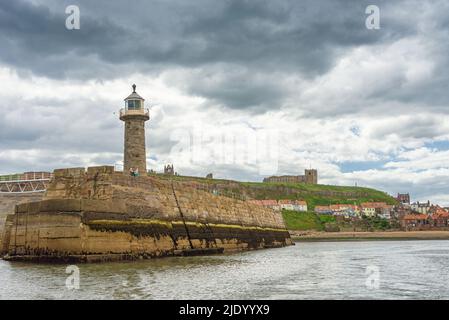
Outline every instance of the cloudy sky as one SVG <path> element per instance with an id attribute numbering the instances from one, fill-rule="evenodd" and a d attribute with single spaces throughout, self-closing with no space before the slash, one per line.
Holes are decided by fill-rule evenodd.
<path id="1" fill-rule="evenodd" d="M 180 174 L 203 176 L 212 171 L 215 177 L 257 181 L 270 174 L 301 174 L 306 167 L 318 168 L 320 184 L 371 186 L 391 193 L 410 192 L 414 200 L 431 200 L 449 206 L 449 1 L 326 1 L 212 0 L 96 1 L 17 0 L 0 2 L 0 173 L 6 173 L 103 164 L 121 166 L 123 147 L 123 124 L 116 115 L 134 82 L 150 109 L 151 119 L 147 124 L 148 167 L 161 172 L 165 163 L 173 163 Z M 67 5 L 77 5 L 80 10 L 80 30 L 68 30 L 65 25 Z M 380 8 L 380 30 L 366 29 L 366 7 L 372 3 Z"/>

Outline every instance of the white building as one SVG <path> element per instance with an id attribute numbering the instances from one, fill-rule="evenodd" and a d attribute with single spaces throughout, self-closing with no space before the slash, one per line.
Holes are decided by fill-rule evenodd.
<path id="1" fill-rule="evenodd" d="M 419 201 L 411 204 L 411 209 L 416 212 L 423 214 L 428 214 L 428 212 L 431 207 L 430 201 L 424 202 L 426 203 L 420 203 Z"/>
<path id="2" fill-rule="evenodd" d="M 305 201 L 297 200 L 279 200 L 278 203 L 279 207 L 282 209 L 302 212 L 307 211 L 307 204 Z"/>

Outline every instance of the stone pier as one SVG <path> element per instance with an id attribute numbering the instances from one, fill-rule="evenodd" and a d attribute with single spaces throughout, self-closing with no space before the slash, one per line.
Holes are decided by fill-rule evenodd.
<path id="1" fill-rule="evenodd" d="M 8 216 L 4 235 L 3 248 L 5 259 L 14 260 L 53 261 L 100 261 L 211 253 L 279 247 L 292 244 L 290 237 L 280 213 L 240 200 L 219 196 L 190 187 L 188 183 L 147 176 L 132 177 L 119 172 L 114 172 L 113 167 L 98 167 L 55 170 L 53 179 L 43 200 L 16 206 L 14 215 Z"/>

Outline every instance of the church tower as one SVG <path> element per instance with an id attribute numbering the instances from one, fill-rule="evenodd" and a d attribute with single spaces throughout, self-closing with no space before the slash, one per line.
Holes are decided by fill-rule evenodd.
<path id="1" fill-rule="evenodd" d="M 147 172 L 146 167 L 146 156 L 145 133 L 145 122 L 149 120 L 149 110 L 144 108 L 144 100 L 140 95 L 136 93 L 136 85 L 132 84 L 133 91 L 125 100 L 125 107 L 120 110 L 120 120 L 125 121 L 124 153 L 124 173 L 127 174 L 131 169 L 136 170 L 141 174 L 145 174 Z"/>
<path id="2" fill-rule="evenodd" d="M 305 183 L 310 184 L 317 184 L 318 182 L 318 177 L 317 170 L 315 169 L 305 169 Z"/>

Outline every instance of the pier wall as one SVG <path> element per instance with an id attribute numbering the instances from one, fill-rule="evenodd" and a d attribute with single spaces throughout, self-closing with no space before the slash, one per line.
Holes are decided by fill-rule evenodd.
<path id="1" fill-rule="evenodd" d="M 29 202 L 38 201 L 42 199 L 44 195 L 44 192 L 40 192 L 36 193 L 0 193 L 0 249 L 2 246 L 2 242 L 4 229 L 6 218 L 8 214 L 14 214 L 14 209 L 17 204 Z"/>
<path id="2" fill-rule="evenodd" d="M 55 170 L 55 177 L 48 187 L 47 193 L 42 201 L 17 205 L 13 216 L 8 217 L 3 250 L 9 258 L 51 259 L 106 260 L 114 258 L 130 259 L 183 254 L 197 250 L 210 249 L 220 251 L 249 250 L 284 246 L 292 243 L 281 215 L 275 211 L 240 200 L 219 196 L 189 187 L 187 183 L 159 179 L 155 177 L 131 177 L 115 171 L 110 167 L 93 167 L 85 172 L 82 168 Z"/>

